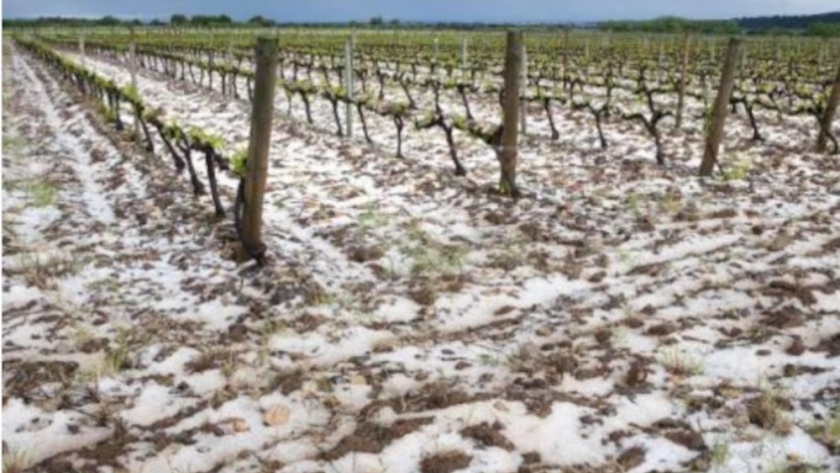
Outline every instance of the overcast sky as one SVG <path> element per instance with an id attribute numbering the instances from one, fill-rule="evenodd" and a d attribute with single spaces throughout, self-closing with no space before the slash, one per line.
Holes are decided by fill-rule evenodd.
<path id="1" fill-rule="evenodd" d="M 665 15 L 673 15 L 697 18 L 728 18 L 740 16 L 786 14 L 809 14 L 840 10 L 840 1 L 833 0 L 568 0 L 315 0 L 56 0 L 3 0 L 3 17 L 66 16 L 113 16 L 167 19 L 172 13 L 197 14 L 226 14 L 236 19 L 245 19 L 258 14 L 281 21 L 334 21 L 365 20 L 378 15 L 412 21 L 481 21 L 512 22 L 543 21 L 550 22 L 616 19 L 642 19 Z"/>

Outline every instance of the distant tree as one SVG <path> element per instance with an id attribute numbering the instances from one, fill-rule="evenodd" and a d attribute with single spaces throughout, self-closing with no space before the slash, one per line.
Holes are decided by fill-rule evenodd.
<path id="1" fill-rule="evenodd" d="M 256 15 L 247 20 L 247 24 L 254 26 L 261 27 L 270 27 L 275 25 L 275 22 L 272 20 L 264 17 L 260 15 Z"/>
<path id="2" fill-rule="evenodd" d="M 804 33 L 810 36 L 826 37 L 836 37 L 840 36 L 840 23 L 831 24 L 829 23 L 814 23 L 809 26 Z"/>
<path id="3" fill-rule="evenodd" d="M 760 30 L 756 32 L 758 33 L 770 36 L 789 36 L 798 33 L 794 30 L 780 27 L 772 27 L 765 30 Z"/>
<path id="4" fill-rule="evenodd" d="M 684 18 L 674 17 L 661 17 L 652 20 L 640 21 L 612 21 L 602 22 L 598 24 L 598 29 L 616 32 L 636 32 L 659 33 L 677 33 L 688 31 L 709 34 L 739 34 L 741 30 L 736 21 L 700 20 L 689 20 Z"/>
<path id="5" fill-rule="evenodd" d="M 382 16 L 380 16 L 382 15 L 371 18 L 369 22 L 371 26 L 380 26 L 384 24 L 384 20 Z"/>
<path id="6" fill-rule="evenodd" d="M 190 20 L 190 24 L 197 26 L 201 26 L 228 25 L 232 24 L 232 21 L 230 17 L 226 15 L 212 16 L 214 15 L 194 15 Z"/>
<path id="7" fill-rule="evenodd" d="M 98 20 L 97 22 L 99 25 L 110 26 L 118 25 L 122 23 L 119 19 L 111 15 L 107 15 Z"/>
<path id="8" fill-rule="evenodd" d="M 736 20 L 740 27 L 752 31 L 763 31 L 772 28 L 781 28 L 789 30 L 794 30 L 807 31 L 812 25 L 822 23 L 836 24 L 840 23 L 840 10 L 835 12 L 813 15 L 787 16 L 765 16 L 761 17 L 739 18 Z"/>
<path id="9" fill-rule="evenodd" d="M 182 14 L 173 14 L 170 18 L 170 24 L 175 25 L 182 25 L 186 24 L 190 21 L 189 20 L 187 16 Z"/>
<path id="10" fill-rule="evenodd" d="M 395 27 L 400 25 L 400 20 L 395 18 L 396 19 L 391 19 L 389 23 L 390 25 Z"/>

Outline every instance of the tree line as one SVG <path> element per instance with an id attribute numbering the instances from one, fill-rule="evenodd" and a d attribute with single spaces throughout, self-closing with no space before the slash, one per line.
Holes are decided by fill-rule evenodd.
<path id="1" fill-rule="evenodd" d="M 745 34 L 780 35 L 803 34 L 811 36 L 840 36 L 840 12 L 815 15 L 747 17 L 728 20 L 694 20 L 678 17 L 668 16 L 642 21 L 607 21 L 598 23 L 597 27 L 601 30 L 619 32 L 672 33 L 692 32 L 706 34 Z"/>
<path id="2" fill-rule="evenodd" d="M 104 26 L 139 25 L 160 26 L 168 25 L 185 27 L 190 26 L 201 27 L 224 26 L 241 26 L 270 27 L 278 25 L 275 21 L 257 14 L 244 22 L 237 22 L 227 15 L 198 15 L 190 16 L 182 14 L 172 14 L 168 21 L 154 19 L 144 22 L 139 19 L 122 19 L 109 15 L 94 19 L 71 17 L 41 17 L 30 19 L 3 19 L 3 27 L 75 26 Z"/>
<path id="3" fill-rule="evenodd" d="M 464 23 L 442 22 L 435 23 L 403 22 L 398 19 L 385 19 L 381 16 L 372 17 L 368 22 L 294 23 L 282 23 L 260 15 L 253 16 L 246 21 L 236 21 L 227 15 L 196 15 L 174 14 L 166 21 L 155 19 L 145 22 L 138 19 L 121 19 L 110 15 L 95 19 L 64 17 L 42 17 L 31 19 L 3 19 L 3 27 L 74 26 L 107 26 L 134 25 L 196 27 L 276 27 L 281 26 L 335 28 L 345 27 L 364 28 L 394 28 L 455 29 L 464 30 L 518 28 L 530 29 L 593 28 L 605 31 L 622 32 L 669 33 L 693 32 L 703 34 L 746 34 L 783 35 L 800 34 L 825 37 L 840 37 L 840 11 L 817 15 L 748 17 L 725 20 L 693 20 L 679 17 L 669 16 L 640 21 L 607 21 L 582 25 L 570 23 L 544 23 L 527 25 L 503 23 Z"/>

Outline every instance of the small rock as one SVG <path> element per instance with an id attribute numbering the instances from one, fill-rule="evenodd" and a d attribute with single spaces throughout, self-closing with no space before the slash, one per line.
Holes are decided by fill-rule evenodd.
<path id="1" fill-rule="evenodd" d="M 634 329 L 639 328 L 644 325 L 644 322 L 638 318 L 634 317 L 629 317 L 623 321 L 623 324 L 630 328 Z"/>
<path id="2" fill-rule="evenodd" d="M 507 405 L 504 401 L 499 400 L 493 404 L 493 408 L 499 411 L 504 412 L 509 412 L 509 409 Z"/>
<path id="3" fill-rule="evenodd" d="M 628 471 L 644 463 L 646 455 L 645 449 L 637 446 L 626 450 L 620 454 L 616 461 L 622 467 L 624 471 Z"/>
<path id="4" fill-rule="evenodd" d="M 243 323 L 237 323 L 230 326 L 228 332 L 228 336 L 231 341 L 235 343 L 242 342 L 246 339 L 247 333 L 247 329 Z"/>
<path id="5" fill-rule="evenodd" d="M 384 256 L 384 252 L 380 248 L 374 247 L 354 247 L 350 249 L 350 259 L 355 262 L 360 263 L 364 263 L 370 261 L 376 260 Z"/>
<path id="6" fill-rule="evenodd" d="M 233 421 L 233 430 L 238 433 L 246 432 L 250 430 L 248 424 L 244 419 L 238 418 Z"/>
<path id="7" fill-rule="evenodd" d="M 665 438 L 672 442 L 685 447 L 691 450 L 699 451 L 703 451 L 707 449 L 707 446 L 701 434 L 698 433 L 691 430 L 679 430 L 677 431 L 665 433 Z"/>
<path id="8" fill-rule="evenodd" d="M 278 406 L 271 407 L 266 413 L 264 419 L 265 424 L 272 426 L 281 426 L 285 424 L 289 421 L 291 414 L 290 409 L 284 406 Z"/>
<path id="9" fill-rule="evenodd" d="M 362 375 L 357 374 L 351 377 L 350 382 L 353 385 L 361 386 L 366 385 L 368 384 L 367 379 Z"/>
<path id="10" fill-rule="evenodd" d="M 523 464 L 536 464 L 541 462 L 541 456 L 539 452 L 533 451 L 531 452 L 527 452 L 522 454 Z"/>
<path id="11" fill-rule="evenodd" d="M 676 324 L 669 322 L 666 322 L 653 326 L 647 330 L 647 335 L 660 336 L 666 336 L 670 335 L 679 330 Z"/>
<path id="12" fill-rule="evenodd" d="M 596 273 L 589 277 L 588 281 L 596 284 L 601 282 L 606 278 L 607 274 L 605 271 L 600 271 Z"/>
<path id="13" fill-rule="evenodd" d="M 463 360 L 458 362 L 455 366 L 455 370 L 457 371 L 461 371 L 468 368 L 472 367 L 472 364 L 466 361 L 463 361 Z"/>
<path id="14" fill-rule="evenodd" d="M 783 229 L 778 234 L 772 241 L 768 244 L 767 249 L 773 252 L 778 252 L 783 250 L 793 242 L 793 238 Z"/>
<path id="15" fill-rule="evenodd" d="M 601 345 L 605 345 L 609 343 L 612 337 L 612 331 L 608 328 L 604 328 L 599 330 L 595 333 L 595 338 L 597 342 Z"/>
<path id="16" fill-rule="evenodd" d="M 804 344 L 800 338 L 795 338 L 789 347 L 787 348 L 786 353 L 791 356 L 801 356 L 805 352 L 806 348 Z"/>
<path id="17" fill-rule="evenodd" d="M 536 330 L 536 334 L 540 336 L 549 336 L 552 334 L 553 330 L 548 326 L 542 326 Z"/>

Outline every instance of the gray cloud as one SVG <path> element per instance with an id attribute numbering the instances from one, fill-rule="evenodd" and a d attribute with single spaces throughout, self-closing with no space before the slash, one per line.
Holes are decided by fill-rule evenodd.
<path id="1" fill-rule="evenodd" d="M 592 0 L 588 1 L 508 0 L 284 0 L 273 2 L 254 0 L 143 0 L 137 1 L 115 0 L 4 0 L 3 5 L 3 17 L 28 17 L 49 15 L 98 17 L 108 15 L 123 17 L 158 18 L 164 19 L 175 13 L 194 14 L 227 14 L 237 19 L 244 19 L 257 14 L 283 21 L 333 21 L 366 20 L 374 16 L 420 21 L 483 21 L 512 22 L 547 21 L 551 22 L 614 19 L 638 19 L 666 15 L 674 15 L 698 18 L 727 18 L 752 15 L 807 14 L 827 12 L 838 8 L 837 0 L 674 0 L 667 2 L 653 2 L 649 0 Z"/>

